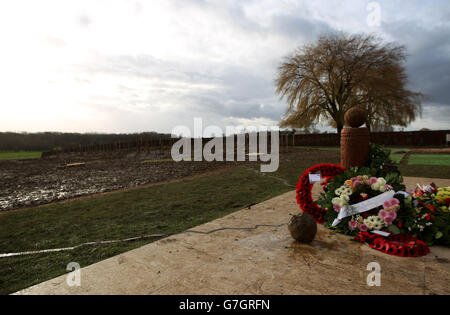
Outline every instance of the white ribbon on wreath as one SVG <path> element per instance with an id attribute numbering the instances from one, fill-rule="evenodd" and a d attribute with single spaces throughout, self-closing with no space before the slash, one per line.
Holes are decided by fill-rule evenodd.
<path id="1" fill-rule="evenodd" d="M 399 193 L 409 197 L 409 194 L 403 191 L 394 192 L 396 191 L 391 190 L 383 193 L 377 196 L 368 199 L 363 201 L 356 204 L 345 206 L 341 208 L 337 217 L 332 224 L 333 227 L 339 224 L 343 218 L 365 212 L 373 209 L 382 205 L 383 205 L 384 201 L 391 199 L 395 194 Z"/>

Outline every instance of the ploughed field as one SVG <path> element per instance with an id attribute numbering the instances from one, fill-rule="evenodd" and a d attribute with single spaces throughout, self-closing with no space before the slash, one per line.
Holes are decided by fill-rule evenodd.
<path id="1" fill-rule="evenodd" d="M 168 159 L 149 161 L 124 157 L 120 158 L 105 158 L 82 156 L 68 159 L 52 158 L 54 159 L 46 159 L 0 160 L 0 211 L 8 210 L 47 203 L 81 196 L 134 187 L 149 184 L 173 180 L 232 166 L 233 162 L 180 162 L 176 163 Z M 83 163 L 85 165 L 65 166 L 72 163 Z"/>

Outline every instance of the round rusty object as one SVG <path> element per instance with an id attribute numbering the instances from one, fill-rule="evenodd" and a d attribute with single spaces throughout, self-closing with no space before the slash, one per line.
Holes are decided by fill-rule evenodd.
<path id="1" fill-rule="evenodd" d="M 314 218 L 309 214 L 304 212 L 303 214 L 297 215 L 293 215 L 288 225 L 288 228 L 292 237 L 299 242 L 308 243 L 312 242 L 317 232 L 317 224 Z"/>
<path id="2" fill-rule="evenodd" d="M 366 122 L 367 118 L 367 111 L 363 109 L 357 107 L 353 107 L 346 112 L 344 116 L 344 120 L 346 125 L 354 128 L 357 128 L 361 126 Z"/>
<path id="3" fill-rule="evenodd" d="M 350 167 L 356 166 L 360 167 L 364 165 L 366 160 L 369 153 L 370 132 L 368 128 L 364 127 L 362 128 L 346 128 L 342 129 L 341 134 L 340 144 L 341 156 L 341 166 L 347 169 Z"/>

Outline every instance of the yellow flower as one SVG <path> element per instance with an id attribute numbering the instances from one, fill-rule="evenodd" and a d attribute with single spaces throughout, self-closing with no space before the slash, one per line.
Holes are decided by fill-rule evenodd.
<path id="1" fill-rule="evenodd" d="M 439 188 L 437 193 L 435 197 L 435 198 L 439 203 L 443 203 L 447 198 L 450 198 L 450 187 L 443 187 Z"/>

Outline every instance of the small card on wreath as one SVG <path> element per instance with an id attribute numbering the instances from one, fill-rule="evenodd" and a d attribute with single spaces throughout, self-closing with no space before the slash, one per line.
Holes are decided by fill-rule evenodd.
<path id="1" fill-rule="evenodd" d="M 317 173 L 309 173 L 309 183 L 312 184 L 317 182 L 321 182 L 321 173 L 319 172 Z"/>

